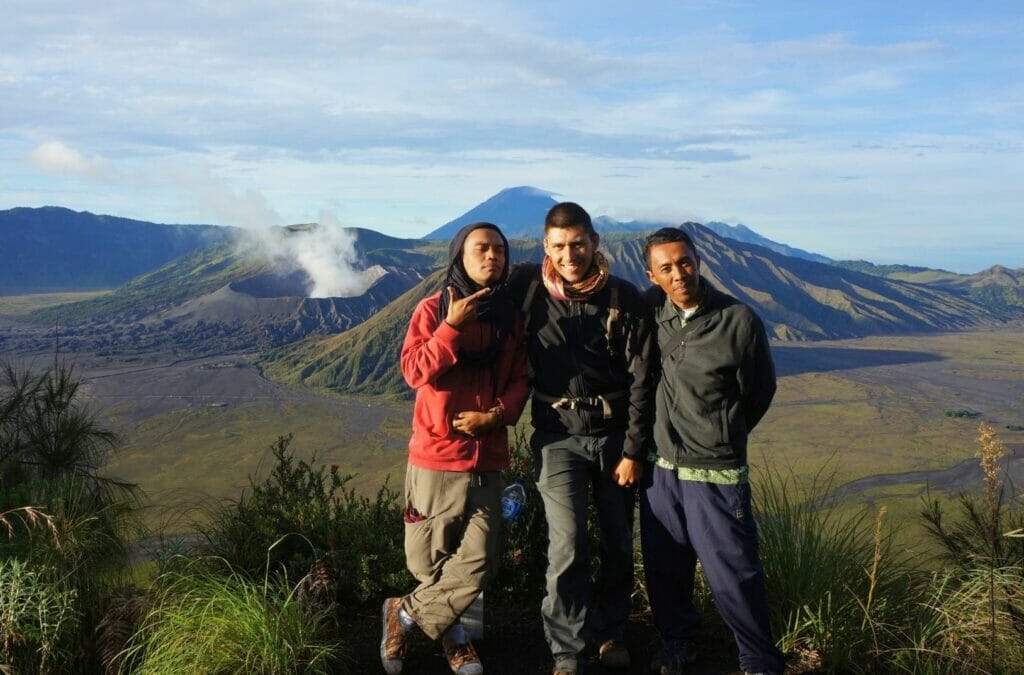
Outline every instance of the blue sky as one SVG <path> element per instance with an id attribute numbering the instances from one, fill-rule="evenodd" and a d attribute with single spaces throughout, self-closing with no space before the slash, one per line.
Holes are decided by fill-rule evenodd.
<path id="1" fill-rule="evenodd" d="M 763 2 L 682 0 L 659 2 L 334 2 L 60 2 L 4 0 L 0 47 L 0 207 L 54 205 L 161 222 L 196 222 L 248 226 L 328 220 L 404 236 L 421 236 L 507 186 L 534 185 L 610 217 L 741 222 L 769 238 L 837 258 L 860 258 L 973 272 L 996 263 L 1024 268 L 1024 6 L 1019 2 Z"/>

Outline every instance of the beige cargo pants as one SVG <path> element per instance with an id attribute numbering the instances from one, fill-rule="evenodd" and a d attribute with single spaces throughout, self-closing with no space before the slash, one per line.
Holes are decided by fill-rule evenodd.
<path id="1" fill-rule="evenodd" d="M 402 599 L 402 606 L 430 638 L 438 640 L 472 603 L 498 568 L 500 551 L 501 517 L 500 498 L 504 486 L 499 470 L 481 473 L 438 471 L 408 465 L 405 484 L 405 550 L 407 566 L 420 585 Z"/>

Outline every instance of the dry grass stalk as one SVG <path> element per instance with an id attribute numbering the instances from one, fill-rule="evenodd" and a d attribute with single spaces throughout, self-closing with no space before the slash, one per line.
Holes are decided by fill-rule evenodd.
<path id="1" fill-rule="evenodd" d="M 1007 454 L 1005 447 L 996 437 L 994 429 L 986 422 L 982 422 L 979 427 L 978 441 L 980 446 L 978 455 L 984 475 L 986 501 L 988 506 L 989 530 L 988 534 L 989 544 L 989 668 L 991 672 L 995 672 L 996 665 L 997 631 L 997 609 L 995 575 L 999 544 L 999 514 L 1001 498 L 1002 479 L 1000 473 L 1000 462 Z"/>
<path id="2" fill-rule="evenodd" d="M 1007 454 L 1004 444 L 996 438 L 995 430 L 986 422 L 982 422 L 979 427 L 978 441 L 980 446 L 978 455 L 984 474 L 984 481 L 987 495 L 991 506 L 993 499 L 997 498 L 1002 482 L 1000 475 L 999 463 Z"/>
<path id="3" fill-rule="evenodd" d="M 882 549 L 883 539 L 883 523 L 887 508 L 884 504 L 879 509 L 876 519 L 874 534 L 874 549 L 871 569 L 869 573 L 869 588 L 864 611 L 864 623 L 870 618 L 870 612 L 878 579 L 878 569 L 882 559 L 883 553 Z"/>
<path id="4" fill-rule="evenodd" d="M 15 532 L 13 521 L 19 519 L 27 531 L 45 525 L 53 539 L 54 545 L 59 551 L 61 547 L 57 529 L 53 517 L 32 506 L 25 506 L 0 512 L 0 524 L 6 531 L 9 539 L 13 539 Z"/>

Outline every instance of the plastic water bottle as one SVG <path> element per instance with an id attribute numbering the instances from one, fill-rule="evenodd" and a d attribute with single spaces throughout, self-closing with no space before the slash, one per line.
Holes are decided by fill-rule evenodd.
<path id="1" fill-rule="evenodd" d="M 522 480 L 517 480 L 511 483 L 503 490 L 501 500 L 502 512 L 502 516 L 505 520 L 512 521 L 518 517 L 526 500 L 526 495 Z"/>

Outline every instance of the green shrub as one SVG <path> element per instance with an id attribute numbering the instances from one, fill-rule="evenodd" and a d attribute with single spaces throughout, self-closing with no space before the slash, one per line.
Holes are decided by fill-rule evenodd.
<path id="1" fill-rule="evenodd" d="M 513 521 L 503 521 L 502 557 L 499 571 L 487 590 L 502 596 L 530 601 L 538 600 L 544 594 L 547 559 L 547 526 L 541 498 L 536 486 L 532 453 L 525 432 L 520 426 L 512 430 L 510 468 L 503 473 L 503 479 L 507 484 L 518 480 L 524 484 L 526 500 L 518 517 Z"/>
<path id="2" fill-rule="evenodd" d="M 125 673 L 133 663 L 138 674 L 221 673 L 313 674 L 341 672 L 342 649 L 330 635 L 330 609 L 311 610 L 299 602 L 294 588 L 290 590 L 281 577 L 268 577 L 255 581 L 228 568 L 227 573 L 197 564 L 184 573 L 173 573 L 159 578 L 151 607 L 139 630 L 119 657 Z"/>
<path id="3" fill-rule="evenodd" d="M 980 417 L 981 413 L 965 409 L 955 409 L 944 412 L 947 417 L 969 419 L 974 419 Z"/>
<path id="4" fill-rule="evenodd" d="M 238 500 L 218 508 L 202 528 L 205 553 L 227 560 L 234 570 L 257 578 L 267 569 L 291 579 L 304 577 L 318 560 L 329 579 L 323 582 L 331 588 L 335 598 L 347 606 L 378 602 L 381 597 L 398 594 L 408 587 L 411 578 L 406 569 L 404 555 L 404 525 L 400 495 L 385 482 L 373 499 L 358 495 L 349 484 L 355 476 L 338 474 L 337 466 L 328 467 L 296 459 L 290 448 L 291 435 L 279 438 L 270 448 L 274 463 L 267 478 L 259 483 L 251 477 L 249 487 Z"/>

